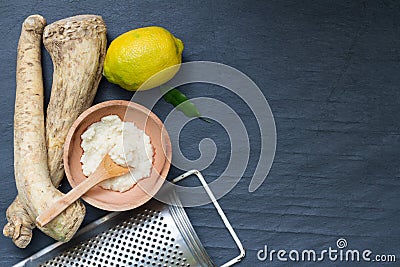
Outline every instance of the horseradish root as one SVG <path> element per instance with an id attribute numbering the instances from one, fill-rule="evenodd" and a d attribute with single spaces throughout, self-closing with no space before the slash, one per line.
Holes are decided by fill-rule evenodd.
<path id="1" fill-rule="evenodd" d="M 54 68 L 53 81 L 50 101 L 47 109 L 46 130 L 46 137 L 48 152 L 48 164 L 50 171 L 50 175 L 54 185 L 58 186 L 64 176 L 63 159 L 63 147 L 67 133 L 75 120 L 82 112 L 91 106 L 99 84 L 102 75 L 102 71 L 106 50 L 106 25 L 100 16 L 90 15 L 79 15 L 55 22 L 47 26 L 44 31 L 43 38 L 43 42 L 53 61 Z"/>
<path id="2" fill-rule="evenodd" d="M 17 66 L 17 93 L 16 98 L 14 123 L 16 127 L 14 133 L 14 139 L 15 145 L 14 150 L 15 172 L 15 177 L 18 183 L 24 182 L 25 171 L 29 176 L 29 168 L 35 163 L 29 163 L 24 168 L 23 172 L 19 168 L 21 156 L 24 162 L 24 156 L 18 147 L 27 146 L 30 151 L 29 156 L 35 158 L 31 153 L 39 152 L 38 155 L 42 157 L 42 163 L 35 167 L 42 168 L 47 167 L 46 163 L 47 157 L 42 143 L 35 144 L 35 152 L 25 140 L 26 139 L 32 142 L 44 137 L 44 133 L 38 132 L 35 136 L 35 140 L 29 138 L 29 134 L 37 129 L 32 126 L 24 137 L 22 129 L 25 120 L 35 120 L 35 125 L 41 128 L 40 124 L 43 119 L 43 109 L 39 110 L 43 103 L 43 88 L 41 62 L 41 39 L 43 30 L 46 23 L 44 18 L 38 15 L 34 15 L 27 18 L 23 23 L 18 47 Z M 21 199 L 17 196 L 13 203 L 7 208 L 6 215 L 8 222 L 3 229 L 3 234 L 11 238 L 18 247 L 23 248 L 29 244 L 32 237 L 32 230 L 35 226 L 33 218 L 25 209 Z M 39 170 L 32 170 L 31 175 L 32 176 L 37 174 L 33 172 Z M 42 134 L 43 137 L 36 137 L 36 136 Z M 26 106 L 31 104 L 32 107 Z M 38 145 L 43 146 L 38 148 Z M 42 170 L 46 173 L 47 170 Z"/>
<path id="3" fill-rule="evenodd" d="M 20 201 L 29 214 L 31 218 L 37 217 L 42 211 L 47 209 L 52 203 L 64 195 L 54 187 L 50 179 L 47 163 L 47 151 L 45 143 L 44 109 L 43 104 L 44 93 L 43 86 L 40 48 L 41 36 L 45 22 L 44 18 L 38 15 L 34 15 L 27 18 L 23 24 L 18 49 L 16 84 L 17 84 L 15 105 L 14 126 L 14 159 L 15 177 Z M 69 240 L 77 230 L 83 220 L 83 216 L 78 216 L 84 213 L 84 206 L 79 202 L 75 202 L 45 227 L 40 229 L 46 234 L 58 240 L 65 241 Z"/>
<path id="4" fill-rule="evenodd" d="M 54 186 L 58 186 L 64 175 L 62 159 L 63 144 L 68 131 L 73 122 L 81 113 L 91 105 L 100 80 L 106 48 L 106 27 L 100 16 L 83 15 L 64 19 L 47 26 L 44 31 L 44 43 L 53 60 L 54 68 L 53 83 L 51 97 L 47 112 L 46 129 L 46 138 L 48 150 L 48 155 L 47 159 L 51 180 Z M 28 245 L 32 236 L 32 230 L 35 226 L 35 219 L 37 214 L 29 214 L 24 208 L 18 196 L 7 210 L 8 223 L 3 230 L 4 235 L 10 237 L 17 246 L 22 248 Z M 57 233 L 47 232 L 50 224 L 42 230 L 58 240 L 69 240 L 75 232 L 71 229 L 65 236 L 62 229 Z M 76 222 L 78 227 L 86 212 L 81 204 L 67 219 Z"/>

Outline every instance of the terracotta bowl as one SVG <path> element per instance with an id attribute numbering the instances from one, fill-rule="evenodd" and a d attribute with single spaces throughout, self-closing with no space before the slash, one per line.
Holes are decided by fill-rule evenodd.
<path id="1" fill-rule="evenodd" d="M 150 176 L 141 180 L 129 190 L 122 193 L 102 188 L 98 185 L 89 190 L 82 198 L 91 205 L 104 210 L 115 211 L 121 211 L 135 208 L 143 204 L 152 198 L 161 187 L 168 173 L 170 166 L 172 152 L 170 139 L 166 130 L 162 122 L 156 115 L 146 108 L 138 104 L 132 102 L 119 100 L 114 100 L 101 103 L 93 106 L 81 114 L 73 124 L 67 136 L 64 149 L 64 165 L 67 178 L 70 184 L 73 188 L 87 178 L 83 173 L 80 161 L 83 151 L 81 147 L 81 135 L 90 125 L 101 120 L 102 117 L 110 115 L 118 115 L 124 121 L 133 122 L 149 136 L 154 152 L 152 169 Z"/>

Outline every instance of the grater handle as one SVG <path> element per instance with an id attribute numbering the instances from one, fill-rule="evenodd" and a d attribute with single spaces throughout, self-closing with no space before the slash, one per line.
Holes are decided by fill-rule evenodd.
<path id="1" fill-rule="evenodd" d="M 240 240 L 237 235 L 218 202 L 201 173 L 197 170 L 191 170 L 179 176 L 172 180 L 173 183 L 176 183 L 184 179 L 189 176 L 194 175 L 199 179 L 206 192 L 210 198 L 222 220 L 225 226 L 231 235 L 237 246 L 240 252 L 238 256 L 221 265 L 221 267 L 228 267 L 233 265 L 241 261 L 245 256 L 245 250 Z"/>

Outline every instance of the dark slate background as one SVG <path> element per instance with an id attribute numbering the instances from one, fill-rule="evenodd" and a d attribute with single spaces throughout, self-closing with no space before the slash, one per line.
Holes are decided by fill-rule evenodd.
<path id="1" fill-rule="evenodd" d="M 69 1 L 1 1 L 0 8 L 0 73 L 1 145 L 0 176 L 2 188 L 0 192 L 0 226 L 5 224 L 5 209 L 17 195 L 13 175 L 13 106 L 15 95 L 16 50 L 21 24 L 28 15 L 38 13 L 44 16 L 49 23 L 68 16 L 86 13 L 101 14 L 108 26 L 108 39 L 112 40 L 120 34 L 137 27 L 159 25 L 168 29 L 185 43 L 184 61 L 207 60 L 225 63 L 238 69 L 252 78 L 264 93 L 275 116 L 278 142 L 275 160 L 268 178 L 256 192 L 248 193 L 249 181 L 257 163 L 260 141 L 257 125 L 248 108 L 231 94 L 218 87 L 202 84 L 187 85 L 181 89 L 190 97 L 205 96 L 220 99 L 231 105 L 244 120 L 250 135 L 252 153 L 249 166 L 239 184 L 227 195 L 219 200 L 247 250 L 247 256 L 239 266 L 287 266 L 278 262 L 259 262 L 255 254 L 266 245 L 273 249 L 326 249 L 330 246 L 334 248 L 337 238 L 346 238 L 350 249 L 370 249 L 376 254 L 396 254 L 399 262 L 400 252 L 400 169 L 399 149 L 400 91 L 400 6 L 398 1 L 171 1 Z M 212 258 L 219 264 L 238 253 L 211 206 L 189 209 L 190 217 Z M 199 157 L 198 142 L 205 137 L 212 137 L 217 144 L 219 152 L 213 164 L 202 172 L 209 179 L 217 177 L 224 169 L 228 161 L 226 138 L 222 127 L 197 120 L 188 124 L 181 136 L 182 151 L 190 159 Z M 35 230 L 32 243 L 25 249 L 17 249 L 8 238 L 0 237 L 0 266 L 10 266 L 53 242 L 50 238 Z M 129 99 L 133 95 L 102 79 L 96 102 L 114 99 Z M 44 51 L 43 56 L 45 88 L 48 101 L 52 77 L 52 65 L 48 54 Z M 106 213 L 89 207 L 84 225 Z M 168 104 L 160 101 L 154 111 L 163 119 L 170 108 Z M 326 261 L 315 266 L 351 266 L 357 264 Z M 183 171 L 172 168 L 169 179 Z M 389 263 L 384 265 L 374 263 L 370 266 L 397 266 Z M 63 190 L 69 190 L 64 181 Z M 311 263 L 298 263 L 300 267 Z"/>

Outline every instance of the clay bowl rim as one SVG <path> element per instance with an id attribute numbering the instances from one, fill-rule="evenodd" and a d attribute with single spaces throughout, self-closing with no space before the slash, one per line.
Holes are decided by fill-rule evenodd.
<path id="1" fill-rule="evenodd" d="M 64 146 L 63 155 L 64 169 L 69 183 L 72 188 L 76 187 L 78 184 L 72 176 L 70 169 L 69 156 L 71 152 L 71 143 L 76 132 L 81 123 L 90 115 L 95 112 L 109 106 L 124 106 L 126 109 L 131 108 L 136 109 L 147 114 L 160 128 L 161 134 L 164 139 L 164 164 L 157 178 L 163 180 L 158 184 L 158 188 L 150 195 L 143 190 L 140 190 L 148 196 L 144 200 L 139 203 L 137 202 L 119 207 L 114 205 L 106 206 L 107 202 L 94 199 L 85 195 L 82 196 L 82 199 L 89 204 L 99 209 L 111 211 L 123 211 L 136 208 L 144 204 L 154 196 L 160 189 L 165 180 L 170 168 L 172 153 L 172 147 L 169 135 L 163 123 L 152 111 L 141 105 L 130 101 L 122 100 L 108 100 L 110 101 L 105 101 L 92 106 L 83 112 L 73 123 L 67 135 Z M 125 121 L 126 111 L 123 119 L 121 120 Z M 126 191 L 126 192 L 130 191 L 132 188 Z M 137 184 L 133 187 L 139 186 Z M 107 190 L 106 188 L 101 190 Z M 152 171 L 154 171 L 153 167 Z"/>

